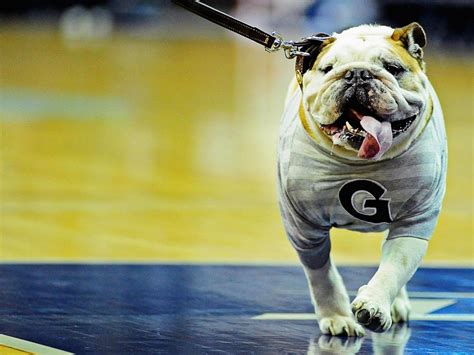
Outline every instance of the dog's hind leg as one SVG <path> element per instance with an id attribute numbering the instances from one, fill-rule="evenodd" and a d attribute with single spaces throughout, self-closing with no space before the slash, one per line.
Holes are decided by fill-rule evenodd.
<path id="1" fill-rule="evenodd" d="M 327 263 L 320 268 L 316 269 L 312 269 L 305 266 L 304 268 L 306 276 L 308 280 L 311 296 L 321 331 L 325 334 L 337 335 L 362 336 L 365 334 L 364 330 L 355 320 L 351 312 L 350 304 L 348 295 L 342 279 L 330 258 Z"/>

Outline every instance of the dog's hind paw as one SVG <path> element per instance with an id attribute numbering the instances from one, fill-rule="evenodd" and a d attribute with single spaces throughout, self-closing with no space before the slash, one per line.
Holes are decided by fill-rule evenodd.
<path id="1" fill-rule="evenodd" d="M 400 323 L 407 322 L 409 318 L 409 316 L 411 309 L 410 303 L 408 297 L 402 294 L 401 296 L 399 293 L 395 299 L 391 307 L 391 314 L 392 322 L 395 323 Z"/>
<path id="2" fill-rule="evenodd" d="M 325 317 L 319 320 L 319 325 L 320 329 L 323 334 L 334 335 L 357 336 L 364 336 L 365 332 L 363 328 L 351 317 L 335 315 L 330 317 Z"/>

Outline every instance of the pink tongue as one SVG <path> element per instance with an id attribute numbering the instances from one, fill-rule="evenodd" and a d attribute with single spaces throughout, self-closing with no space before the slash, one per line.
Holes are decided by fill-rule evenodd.
<path id="1" fill-rule="evenodd" d="M 374 118 L 369 116 L 363 116 L 360 122 L 361 125 L 368 134 L 365 138 L 359 150 L 358 155 L 360 158 L 369 159 L 378 159 L 389 149 L 392 144 L 393 139 L 391 126 L 391 122 L 380 122 Z"/>

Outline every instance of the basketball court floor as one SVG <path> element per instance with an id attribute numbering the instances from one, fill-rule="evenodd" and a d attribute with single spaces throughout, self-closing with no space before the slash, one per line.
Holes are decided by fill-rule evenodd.
<path id="1" fill-rule="evenodd" d="M 120 32 L 105 40 L 67 41 L 53 30 L 13 26 L 0 27 L 0 126 L 0 354 L 194 354 L 235 353 L 239 354 L 410 353 L 474 353 L 473 210 L 473 58 L 428 52 L 428 72 L 444 106 L 449 139 L 448 189 L 443 211 L 424 264 L 407 287 L 414 307 L 410 325 L 398 326 L 383 334 L 370 333 L 362 339 L 322 336 L 313 316 L 305 278 L 281 226 L 276 199 L 275 174 L 278 125 L 287 83 L 292 74 L 292 62 L 240 41 L 202 38 L 198 40 L 151 38 Z M 365 235 L 338 230 L 333 235 L 333 254 L 352 297 L 373 273 L 380 254 L 381 234 Z"/>

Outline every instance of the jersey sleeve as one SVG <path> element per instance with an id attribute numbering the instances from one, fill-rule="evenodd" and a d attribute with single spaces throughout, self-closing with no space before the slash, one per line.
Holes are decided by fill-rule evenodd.
<path id="1" fill-rule="evenodd" d="M 412 237 L 426 240 L 430 240 L 436 226 L 436 225 L 440 210 L 439 208 L 430 208 L 417 214 L 408 215 L 403 218 L 393 222 L 389 231 L 388 239 L 393 239 L 401 237 Z"/>
<path id="2" fill-rule="evenodd" d="M 317 269 L 321 267 L 329 260 L 330 248 L 329 227 L 323 227 L 316 224 L 308 219 L 290 198 L 284 189 L 280 186 L 279 193 L 279 202 L 282 219 L 289 241 L 297 252 L 300 259 L 304 265 L 312 269 Z"/>

